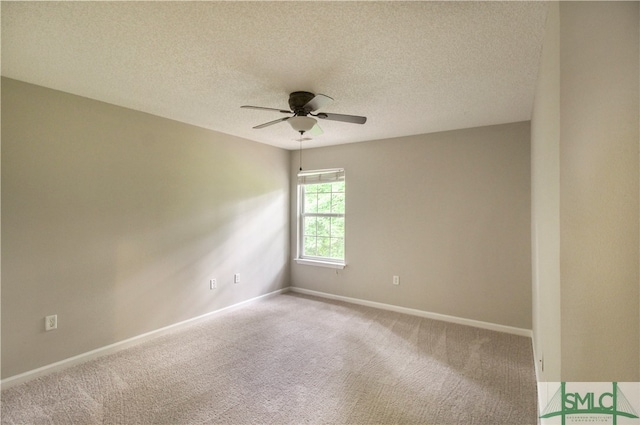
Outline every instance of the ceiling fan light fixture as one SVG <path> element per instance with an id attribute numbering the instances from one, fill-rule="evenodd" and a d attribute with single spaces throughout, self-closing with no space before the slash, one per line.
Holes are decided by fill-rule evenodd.
<path id="1" fill-rule="evenodd" d="M 287 121 L 295 131 L 300 132 L 306 132 L 312 129 L 317 123 L 316 119 L 310 117 L 304 116 L 294 116 L 287 120 Z"/>

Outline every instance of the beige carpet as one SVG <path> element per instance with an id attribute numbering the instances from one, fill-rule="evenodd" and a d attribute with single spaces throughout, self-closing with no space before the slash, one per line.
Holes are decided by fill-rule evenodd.
<path id="1" fill-rule="evenodd" d="M 513 425 L 536 424 L 536 389 L 530 340 L 526 338 L 343 303 L 287 293 L 218 315 L 138 346 L 2 391 L 2 424 L 400 424 L 506 424 Z"/>

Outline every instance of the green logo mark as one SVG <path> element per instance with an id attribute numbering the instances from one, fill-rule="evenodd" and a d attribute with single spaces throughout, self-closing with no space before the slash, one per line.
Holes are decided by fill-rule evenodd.
<path id="1" fill-rule="evenodd" d="M 611 415 L 613 420 L 613 424 L 617 425 L 617 420 L 618 416 L 630 418 L 638 418 L 638 415 L 631 404 L 619 388 L 617 382 L 612 382 L 612 391 L 599 394 L 592 392 L 587 392 L 582 394 L 578 392 L 566 392 L 566 382 L 562 382 L 559 388 L 549 402 L 540 418 L 549 418 L 561 415 L 562 425 L 565 425 L 566 417 L 570 415 L 582 415 L 587 414 L 596 415 Z"/>

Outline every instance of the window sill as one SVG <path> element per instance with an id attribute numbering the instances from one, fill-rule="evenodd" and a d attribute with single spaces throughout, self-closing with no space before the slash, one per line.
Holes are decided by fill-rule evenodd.
<path id="1" fill-rule="evenodd" d="M 295 260 L 297 264 L 314 266 L 331 268 L 338 269 L 344 269 L 347 264 L 341 263 L 315 260 L 296 258 Z"/>

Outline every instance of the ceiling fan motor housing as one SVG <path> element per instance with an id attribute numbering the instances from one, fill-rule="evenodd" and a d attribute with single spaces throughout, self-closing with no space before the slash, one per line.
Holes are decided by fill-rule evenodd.
<path id="1" fill-rule="evenodd" d="M 290 108 L 296 116 L 305 116 L 311 111 L 304 108 L 305 105 L 315 97 L 315 94 L 308 92 L 300 91 L 290 93 L 289 100 L 289 104 Z"/>

